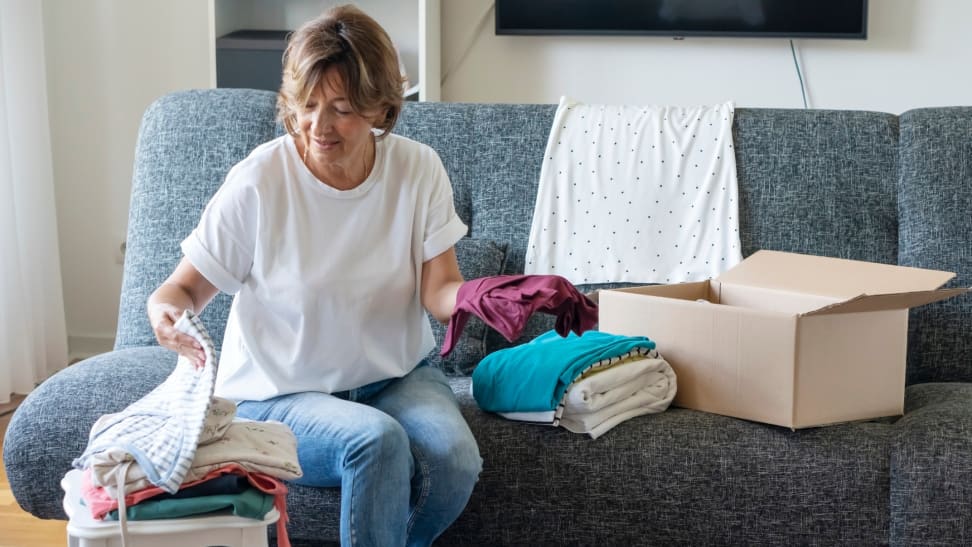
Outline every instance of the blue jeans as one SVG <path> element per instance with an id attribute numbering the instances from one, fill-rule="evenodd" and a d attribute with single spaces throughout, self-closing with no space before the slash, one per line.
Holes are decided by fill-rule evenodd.
<path id="1" fill-rule="evenodd" d="M 459 516 L 467 503 L 482 467 L 478 446 L 459 410 L 457 401 L 443 372 L 423 363 L 404 377 L 379 382 L 346 392 L 331 394 L 308 392 L 286 395 L 263 401 L 245 401 L 238 404 L 237 415 L 247 419 L 280 421 L 288 425 L 296 435 L 298 457 L 304 476 L 292 482 L 310 487 L 341 487 L 341 545 L 346 546 L 428 546 Z"/>

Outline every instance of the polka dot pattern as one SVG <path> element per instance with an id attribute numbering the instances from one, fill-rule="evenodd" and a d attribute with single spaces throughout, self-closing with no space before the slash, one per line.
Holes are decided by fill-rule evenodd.
<path id="1" fill-rule="evenodd" d="M 731 131 L 734 112 L 732 102 L 698 107 L 589 105 L 562 98 L 553 122 L 541 169 L 538 193 L 526 254 L 526 274 L 559 274 L 576 284 L 617 282 L 668 283 L 703 280 L 714 277 L 742 260 L 738 224 L 738 196 L 735 160 Z"/>

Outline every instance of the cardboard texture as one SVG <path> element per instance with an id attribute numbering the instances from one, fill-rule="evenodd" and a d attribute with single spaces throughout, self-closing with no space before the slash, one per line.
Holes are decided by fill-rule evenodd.
<path id="1" fill-rule="evenodd" d="M 759 251 L 716 279 L 700 282 L 603 290 L 599 294 L 599 329 L 614 334 L 647 336 L 658 344 L 658 350 L 677 372 L 679 388 L 673 405 L 797 429 L 902 414 L 904 405 L 906 354 L 909 308 L 953 297 L 970 289 L 940 289 L 955 273 L 773 251 Z"/>

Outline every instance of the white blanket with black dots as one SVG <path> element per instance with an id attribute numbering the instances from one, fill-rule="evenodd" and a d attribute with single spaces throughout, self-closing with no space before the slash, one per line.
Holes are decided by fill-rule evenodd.
<path id="1" fill-rule="evenodd" d="M 558 274 L 577 284 L 610 282 L 667 283 L 704 280 L 715 276 L 742 261 L 738 227 L 738 191 L 732 132 L 734 110 L 731 102 L 710 106 L 683 107 L 667 106 L 616 106 L 579 103 L 563 97 L 556 112 L 542 164 L 534 214 L 526 254 L 525 274 Z"/>

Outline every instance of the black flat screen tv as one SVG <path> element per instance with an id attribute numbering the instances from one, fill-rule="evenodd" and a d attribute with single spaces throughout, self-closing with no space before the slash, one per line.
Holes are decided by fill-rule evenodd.
<path id="1" fill-rule="evenodd" d="M 503 35 L 653 35 L 679 38 L 696 36 L 867 39 L 867 0 L 495 0 L 495 33 Z"/>

